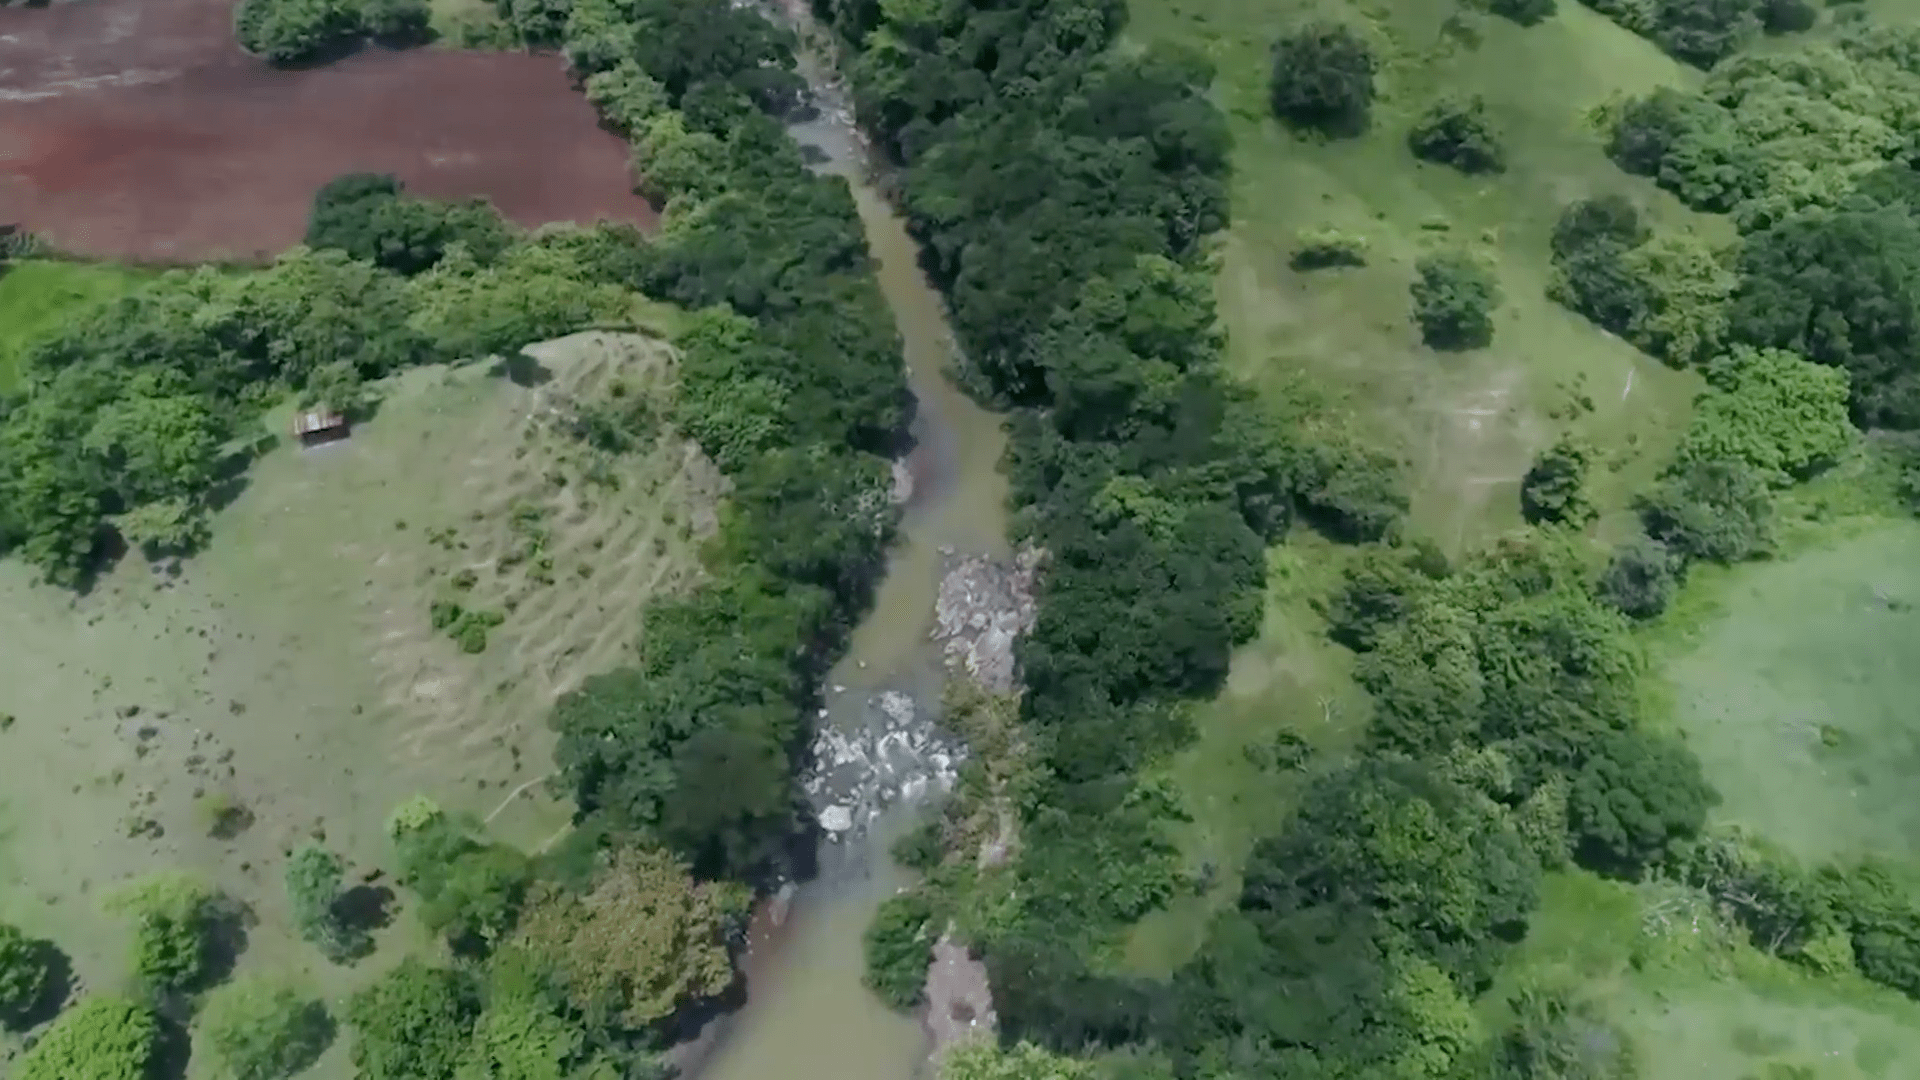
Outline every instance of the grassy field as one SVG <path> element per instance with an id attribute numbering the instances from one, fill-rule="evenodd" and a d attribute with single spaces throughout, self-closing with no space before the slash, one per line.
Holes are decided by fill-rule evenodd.
<path id="1" fill-rule="evenodd" d="M 1712 608 L 1684 621 L 1689 629 L 1664 643 L 1666 680 L 1673 713 L 1723 797 L 1721 816 L 1751 827 L 1804 858 L 1873 852 L 1900 856 L 1920 853 L 1920 808 L 1909 796 L 1912 777 L 1920 772 L 1920 718 L 1911 706 L 1920 683 L 1913 666 L 1920 642 L 1920 523 L 1891 521 L 1783 559 L 1709 576 L 1695 585 Z"/>
<path id="2" fill-rule="evenodd" d="M 1129 35 L 1137 41 L 1172 40 L 1204 51 L 1219 69 L 1214 95 L 1229 115 L 1235 137 L 1234 224 L 1224 240 L 1218 293 L 1236 370 L 1273 396 L 1293 395 L 1306 385 L 1408 463 L 1415 530 L 1457 553 L 1519 524 L 1518 483 L 1537 452 L 1569 427 L 1593 441 L 1603 456 L 1592 480 L 1606 537 L 1631 527 L 1621 508 L 1666 459 L 1700 384 L 1695 377 L 1668 369 L 1547 300 L 1548 236 L 1562 205 L 1583 196 L 1627 192 L 1666 225 L 1724 235 L 1725 223 L 1699 217 L 1607 161 L 1586 114 L 1615 95 L 1698 79 L 1649 44 L 1573 2 L 1533 29 L 1447 5 L 1402 0 L 1313 6 L 1293 0 L 1134 0 Z M 1292 785 L 1260 772 L 1246 751 L 1292 729 L 1335 751 L 1365 724 L 1367 699 L 1349 680 L 1350 656 L 1327 642 L 1312 604 L 1338 576 L 1338 551 L 1306 537 L 1275 551 L 1268 616 L 1261 638 L 1238 655 L 1226 693 L 1197 711 L 1200 740 L 1170 766 L 1195 816 L 1180 835 L 1190 863 L 1219 870 L 1214 890 L 1145 919 L 1125 949 L 1125 966 L 1154 973 L 1175 966 L 1199 942 L 1210 910 L 1238 891 L 1236 868 L 1251 842 L 1284 813 Z M 1272 119 L 1267 101 L 1268 48 L 1285 26 L 1316 15 L 1339 16 L 1367 30 L 1384 62 L 1371 132 L 1361 138 L 1327 143 L 1296 137 Z M 1437 353 L 1420 345 L 1407 292 L 1417 256 L 1445 244 L 1466 245 L 1495 260 L 1505 297 L 1491 349 L 1464 354 Z M 1482 95 L 1505 135 L 1511 164 L 1503 175 L 1475 178 L 1416 162 L 1405 146 L 1405 128 L 1441 88 Z M 1330 225 L 1368 239 L 1369 266 L 1301 274 L 1287 265 L 1299 232 Z"/>
<path id="3" fill-rule="evenodd" d="M 0 268 L 0 393 L 12 388 L 18 375 L 17 365 L 28 348 L 55 329 L 72 312 L 126 290 L 144 276 L 140 271 L 107 264 L 22 260 Z"/>
<path id="4" fill-rule="evenodd" d="M 1817 980 L 1740 942 L 1684 892 L 1605 881 L 1583 873 L 1549 875 L 1533 929 L 1480 1007 L 1489 1030 L 1497 1030 L 1508 1020 L 1506 1001 L 1520 986 L 1576 986 L 1627 1032 L 1640 1049 L 1643 1080 L 1891 1080 L 1912 1075 L 1913 1062 L 1920 1061 L 1920 1004 L 1854 977 Z"/>
<path id="5" fill-rule="evenodd" d="M 377 415 L 345 442 L 306 450 L 283 445 L 253 466 L 245 489 L 216 519 L 211 546 L 170 575 L 130 558 L 84 597 L 34 584 L 19 562 L 0 562 L 0 711 L 18 718 L 0 738 L 0 915 L 69 949 L 85 985 L 116 986 L 124 977 L 122 926 L 99 912 L 99 899 L 122 878 L 167 866 L 195 870 L 250 905 L 258 919 L 242 965 L 303 970 L 330 996 L 343 993 L 385 961 L 334 969 L 287 933 L 281 881 L 283 853 L 320 835 L 359 872 L 385 858 L 382 820 L 394 803 L 417 791 L 489 820 L 495 833 L 532 849 L 564 827 L 570 807 L 545 795 L 551 740 L 543 719 L 554 696 L 627 655 L 648 597 L 695 580 L 697 543 L 713 529 L 721 478 L 694 447 L 670 434 L 618 458 L 595 453 L 560 426 L 575 404 L 609 400 L 618 381 L 626 400 L 669 393 L 665 346 L 649 336 L 587 334 L 530 349 L 542 365 L 513 382 L 483 364 L 413 370 L 393 384 Z M 478 656 L 464 653 L 428 617 L 436 598 L 505 615 Z M 233 839 L 210 836 L 204 802 L 213 796 L 245 805 L 253 823 Z M 347 1075 L 341 1048 L 314 1075 Z"/>

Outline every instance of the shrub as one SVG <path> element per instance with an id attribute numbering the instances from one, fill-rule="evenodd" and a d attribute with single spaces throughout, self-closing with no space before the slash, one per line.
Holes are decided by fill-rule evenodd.
<path id="1" fill-rule="evenodd" d="M 864 934 L 865 984 L 892 1007 L 909 1009 L 921 1002 L 931 960 L 931 950 L 935 935 L 930 924 L 934 914 L 932 904 L 922 891 L 916 890 L 896 895 L 885 900 Z"/>
<path id="2" fill-rule="evenodd" d="M 136 881 L 110 899 L 108 909 L 132 917 L 135 923 L 131 968 L 147 987 L 163 993 L 193 989 L 208 973 L 210 939 L 215 923 L 217 894 L 203 882 L 185 873 L 160 872 Z"/>
<path id="3" fill-rule="evenodd" d="M 159 1024 L 149 1008 L 121 998 L 95 997 L 62 1014 L 19 1062 L 13 1080 L 150 1080 L 159 1038 Z"/>
<path id="4" fill-rule="evenodd" d="M 340 857 L 320 846 L 311 844 L 298 849 L 290 858 L 285 869 L 285 884 L 295 925 L 303 939 L 316 946 L 331 962 L 342 963 L 363 955 L 370 949 L 371 940 L 364 930 L 350 925 L 341 918 L 337 906 L 340 900 L 344 869 Z"/>
<path id="5" fill-rule="evenodd" d="M 1436 102 L 1419 118 L 1408 134 L 1409 149 L 1417 158 L 1449 165 L 1465 173 L 1500 172 L 1504 167 L 1504 152 L 1487 116 L 1484 102 L 1478 95 L 1468 99 L 1446 98 Z"/>
<path id="6" fill-rule="evenodd" d="M 1730 564 L 1765 552 L 1771 544 L 1772 498 L 1765 480 L 1748 465 L 1729 461 L 1700 461 L 1682 467 L 1638 499 L 1638 509 L 1649 536 L 1686 556 Z"/>
<path id="7" fill-rule="evenodd" d="M 1625 1033 L 1607 1021 L 1603 1013 L 1591 1003 L 1556 990 L 1543 991 L 1529 987 L 1509 1000 L 1513 1021 L 1496 1042 L 1491 1080 L 1636 1080 L 1639 1075 L 1634 1045 Z"/>
<path id="8" fill-rule="evenodd" d="M 1371 546 L 1363 550 L 1343 568 L 1341 585 L 1328 600 L 1326 614 L 1330 638 L 1360 652 L 1372 651 L 1385 628 L 1401 621 L 1409 611 L 1411 598 L 1425 581 L 1400 551 L 1382 546 Z"/>
<path id="9" fill-rule="evenodd" d="M 428 41 L 431 36 L 430 26 L 431 10 L 426 0 L 361 0 L 361 26 L 370 37 L 389 45 L 403 45 Z"/>
<path id="10" fill-rule="evenodd" d="M 1776 34 L 1802 32 L 1810 29 L 1818 22 L 1818 8 L 1806 0 L 1764 0 L 1760 14 L 1762 23 L 1767 33 Z"/>
<path id="11" fill-rule="evenodd" d="M 0 923 L 0 1024 L 13 1024 L 25 1018 L 46 995 L 52 978 L 48 944 L 28 937 L 19 928 L 7 923 Z"/>
<path id="12" fill-rule="evenodd" d="M 1557 10 L 1557 0 L 1491 0 L 1490 9 L 1494 14 L 1504 17 L 1522 26 L 1533 26 L 1552 16 Z"/>
<path id="13" fill-rule="evenodd" d="M 1290 263 L 1295 270 L 1304 271 L 1335 267 L 1365 265 L 1368 246 L 1366 238 L 1329 228 L 1304 230 L 1298 235 Z"/>
<path id="14" fill-rule="evenodd" d="M 1520 493 L 1523 516 L 1530 523 L 1552 522 L 1580 526 L 1592 520 L 1596 512 L 1585 492 L 1585 482 L 1590 463 L 1591 452 L 1584 444 L 1567 437 L 1563 437 L 1539 456 L 1523 478 Z"/>
<path id="15" fill-rule="evenodd" d="M 1493 331 L 1491 313 L 1501 298 L 1492 274 L 1476 259 L 1462 252 L 1445 252 L 1421 258 L 1416 266 L 1418 276 L 1411 288 L 1415 317 L 1425 343 L 1435 349 L 1454 350 L 1484 347 L 1491 343 Z"/>
<path id="16" fill-rule="evenodd" d="M 1375 90 L 1373 80 L 1377 65 L 1371 48 L 1355 29 L 1340 23 L 1314 21 L 1283 36 L 1274 46 L 1270 93 L 1271 106 L 1278 117 L 1295 125 L 1337 135 L 1354 135 L 1366 130 Z"/>
<path id="17" fill-rule="evenodd" d="M 1615 194 L 1577 201 L 1564 207 L 1556 221 L 1551 240 L 1551 251 L 1556 258 L 1565 257 L 1596 243 L 1609 241 L 1624 249 L 1635 247 L 1647 240 L 1651 233 L 1642 222 L 1637 207 L 1629 198 Z"/>
<path id="18" fill-rule="evenodd" d="M 352 41 L 362 33 L 361 11 L 352 0 L 242 0 L 235 10 L 235 35 L 242 48 L 275 64 L 293 64 L 309 60 Z"/>
<path id="19" fill-rule="evenodd" d="M 296 1074 L 316 1061 L 333 1038 L 333 1024 L 323 1004 L 286 984 L 254 975 L 223 986 L 210 993 L 197 1022 L 200 1035 L 212 1052 L 227 1080 L 278 1080 Z"/>
<path id="20" fill-rule="evenodd" d="M 1684 560 L 1659 540 L 1641 538 L 1621 545 L 1616 548 L 1600 581 L 1600 597 L 1621 612 L 1635 619 L 1653 618 L 1665 610 L 1677 590 L 1684 567 Z"/>

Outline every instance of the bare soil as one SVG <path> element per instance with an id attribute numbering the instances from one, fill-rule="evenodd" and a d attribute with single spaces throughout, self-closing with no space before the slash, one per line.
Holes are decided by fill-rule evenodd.
<path id="1" fill-rule="evenodd" d="M 624 141 L 601 128 L 556 55 L 369 48 L 330 64 L 303 70 L 278 70 L 242 52 L 232 38 L 232 0 L 82 0 L 45 7 L 0 7 L 0 222 L 18 222 L 62 250 L 92 256 L 159 262 L 261 259 L 300 240 L 313 190 L 341 172 L 394 172 L 416 193 L 438 197 L 486 196 L 520 225 L 612 219 L 651 225 L 656 215 L 630 188 Z"/>

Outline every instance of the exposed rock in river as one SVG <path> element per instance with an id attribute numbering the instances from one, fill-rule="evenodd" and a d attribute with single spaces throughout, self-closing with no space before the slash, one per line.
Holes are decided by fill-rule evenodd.
<path id="1" fill-rule="evenodd" d="M 1014 647 L 1017 637 L 1031 629 L 1035 620 L 1034 579 L 1045 552 L 1029 548 L 1007 561 L 976 555 L 954 557 L 941 581 L 936 602 L 934 639 L 942 641 L 949 666 L 962 670 L 990 693 L 1009 694 L 1016 686 Z"/>

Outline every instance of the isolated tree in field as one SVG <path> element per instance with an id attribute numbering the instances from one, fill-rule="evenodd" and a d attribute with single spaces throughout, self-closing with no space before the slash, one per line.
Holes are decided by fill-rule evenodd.
<path id="1" fill-rule="evenodd" d="M 1408 134 L 1409 149 L 1418 158 L 1451 166 L 1465 173 L 1500 172 L 1505 166 L 1504 150 L 1488 116 L 1484 100 L 1475 96 L 1470 98 L 1447 97 L 1435 102 L 1417 121 Z"/>
<path id="2" fill-rule="evenodd" d="M 150 1080 L 160 1033 L 157 1018 L 148 1007 L 117 997 L 94 997 L 60 1015 L 42 1037 L 18 1062 L 12 1080 Z"/>
<path id="3" fill-rule="evenodd" d="M 197 1020 L 199 1035 L 218 1062 L 225 1080 L 280 1080 L 298 1073 L 319 1058 L 333 1038 L 333 1024 L 322 1002 L 286 983 L 262 976 L 249 976 L 215 989 L 208 997 Z"/>
<path id="4" fill-rule="evenodd" d="M 50 950 L 47 943 L 30 938 L 17 927 L 7 923 L 0 923 L 0 1025 L 9 1025 L 22 1019 L 45 997 L 52 975 L 48 954 Z"/>
<path id="5" fill-rule="evenodd" d="M 1463 252 L 1443 252 L 1421 258 L 1416 265 L 1417 277 L 1411 287 L 1415 319 L 1420 328 L 1423 341 L 1432 348 L 1446 350 L 1481 348 L 1491 343 L 1493 332 L 1491 312 L 1502 300 L 1493 275 L 1479 260 Z"/>
<path id="6" fill-rule="evenodd" d="M 1569 823 L 1577 857 L 1587 866 L 1632 877 L 1664 857 L 1673 843 L 1696 835 L 1704 824 L 1708 810 L 1720 800 L 1703 776 L 1698 757 L 1678 742 L 1637 732 L 1616 732 L 1602 740 L 1575 780 L 1569 798 Z"/>
<path id="7" fill-rule="evenodd" d="M 1520 494 L 1523 516 L 1530 523 L 1548 522 L 1582 526 L 1592 520 L 1596 512 L 1585 491 L 1586 478 L 1590 467 L 1591 451 L 1586 444 L 1564 435 L 1537 458 L 1522 480 Z"/>
<path id="8" fill-rule="evenodd" d="M 1665 610 L 1678 588 L 1685 560 L 1658 540 L 1642 538 L 1623 544 L 1616 548 L 1600 581 L 1600 597 L 1627 616 L 1639 619 L 1653 618 Z"/>
<path id="9" fill-rule="evenodd" d="M 1331 22 L 1313 22 L 1287 33 L 1275 44 L 1269 97 L 1276 115 L 1290 123 L 1336 135 L 1353 135 L 1365 131 L 1374 94 L 1375 57 L 1365 39 L 1349 25 Z"/>
<path id="10" fill-rule="evenodd" d="M 211 936 L 215 927 L 217 895 L 204 881 L 180 872 L 160 872 L 140 879 L 114 896 L 108 903 L 108 910 L 131 917 L 134 922 L 132 970 L 148 988 L 164 993 L 193 989 L 209 973 Z"/>
<path id="11" fill-rule="evenodd" d="M 303 939 L 316 946 L 331 962 L 343 963 L 365 954 L 371 943 L 364 930 L 347 925 L 340 916 L 337 906 L 342 894 L 344 865 L 338 856 L 320 845 L 309 844 L 295 851 L 286 864 L 285 884 L 294 922 Z"/>

